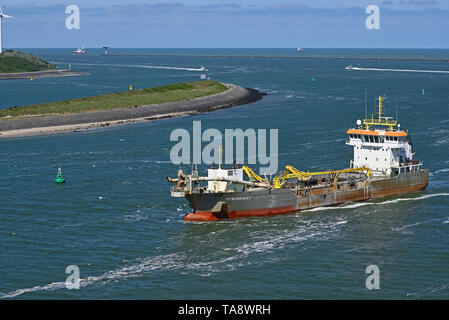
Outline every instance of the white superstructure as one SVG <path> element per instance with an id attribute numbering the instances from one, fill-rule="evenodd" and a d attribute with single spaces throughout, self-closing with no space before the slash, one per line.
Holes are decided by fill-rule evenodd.
<path id="1" fill-rule="evenodd" d="M 225 169 L 217 168 L 208 169 L 208 178 L 212 179 L 219 178 L 224 178 L 236 181 L 243 181 L 243 170 L 240 168 Z M 212 180 L 208 182 L 208 186 L 207 190 L 210 192 L 222 192 L 226 191 L 229 186 L 230 182 L 228 181 L 220 181 Z"/>
<path id="2" fill-rule="evenodd" d="M 353 146 L 354 150 L 354 156 L 350 164 L 352 168 L 356 168 L 365 167 L 371 169 L 373 176 L 382 176 L 397 175 L 403 172 L 407 172 L 419 169 L 422 163 L 413 159 L 413 154 L 411 141 L 407 131 L 400 130 L 400 125 L 389 117 L 382 117 L 382 103 L 385 97 L 379 97 L 379 110 L 378 117 L 369 119 L 357 120 L 357 127 L 347 130 L 348 138 L 346 144 Z"/>

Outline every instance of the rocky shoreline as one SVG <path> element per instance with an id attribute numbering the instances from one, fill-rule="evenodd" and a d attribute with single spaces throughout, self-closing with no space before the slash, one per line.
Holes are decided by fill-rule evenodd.
<path id="1" fill-rule="evenodd" d="M 0 73 L 0 80 L 26 79 L 32 78 L 46 78 L 63 77 L 76 76 L 87 75 L 87 73 L 82 73 L 69 70 L 57 69 L 55 70 L 36 71 L 30 72 L 7 73 Z"/>
<path id="2" fill-rule="evenodd" d="M 114 125 L 119 125 L 159 119 L 192 115 L 235 106 L 251 103 L 260 100 L 265 94 L 253 89 L 245 88 L 232 84 L 223 84 L 229 88 L 226 91 L 205 97 L 198 98 L 186 101 L 181 101 L 130 108 L 126 108 L 64 115 L 36 117 L 29 117 L 21 119 L 0 119 L 0 138 L 12 138 L 57 133 L 83 130 Z"/>

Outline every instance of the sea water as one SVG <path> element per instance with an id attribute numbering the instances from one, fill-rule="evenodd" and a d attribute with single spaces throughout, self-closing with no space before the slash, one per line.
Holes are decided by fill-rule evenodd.
<path id="1" fill-rule="evenodd" d="M 33 53 L 62 67 L 90 74 L 78 77 L 0 81 L 0 108 L 68 99 L 127 90 L 131 84 L 135 89 L 200 79 L 201 72 L 189 70 L 205 66 L 211 79 L 257 89 L 269 94 L 256 103 L 194 116 L 46 136 L 0 140 L 0 298 L 33 299 L 355 299 L 449 299 L 449 75 L 429 73 L 347 71 L 344 67 L 350 64 L 370 68 L 449 70 L 448 62 L 324 60 L 254 58 L 250 56 L 300 56 L 295 49 L 111 49 L 110 56 L 102 56 L 101 49 L 87 49 L 88 54 L 74 56 L 69 49 L 28 49 Z M 192 129 L 192 120 L 201 120 L 203 129 L 279 129 L 279 170 L 289 163 L 301 170 L 343 169 L 349 166 L 353 150 L 345 144 L 345 131 L 365 115 L 365 88 L 368 94 L 368 113 L 373 114 L 376 95 L 388 95 L 384 112 L 395 117 L 397 96 L 399 124 L 411 134 L 416 155 L 430 171 L 430 183 L 425 191 L 363 203 L 351 203 L 338 207 L 317 209 L 274 217 L 229 220 L 209 223 L 186 223 L 181 218 L 190 211 L 185 200 L 170 198 L 167 176 L 175 176 L 178 167 L 170 162 L 170 133 L 177 128 Z M 400 50 L 310 49 L 302 53 L 315 57 L 354 56 L 445 58 L 448 50 Z M 368 290 L 366 267 L 376 265 L 380 271 L 380 290 Z M 65 282 L 69 275 L 65 271 L 72 264 L 80 270 L 80 289 L 67 289 Z M 61 166 L 67 182 L 58 186 L 53 179 Z M 176 54 L 180 56 L 154 56 L 150 54 Z"/>

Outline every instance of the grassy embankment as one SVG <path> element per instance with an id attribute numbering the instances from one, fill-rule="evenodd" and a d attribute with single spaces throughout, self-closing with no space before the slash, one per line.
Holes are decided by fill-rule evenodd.
<path id="1" fill-rule="evenodd" d="M 175 84 L 124 92 L 118 92 L 109 94 L 70 100 L 64 100 L 55 102 L 19 107 L 15 106 L 4 110 L 0 110 L 0 118 L 8 117 L 7 119 L 30 116 L 42 116 L 80 113 L 93 111 L 108 110 L 141 106 L 162 103 L 191 100 L 191 99 L 210 95 L 225 91 L 227 87 L 216 81 L 208 80 Z"/>
<path id="2" fill-rule="evenodd" d="M 0 73 L 30 72 L 37 71 L 52 70 L 56 69 L 56 66 L 42 59 L 36 57 L 31 54 L 18 51 L 14 52 L 10 50 L 8 50 L 0 54 Z"/>

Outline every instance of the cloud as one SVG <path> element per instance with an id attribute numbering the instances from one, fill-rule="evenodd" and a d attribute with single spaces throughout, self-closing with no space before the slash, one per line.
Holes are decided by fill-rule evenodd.
<path id="1" fill-rule="evenodd" d="M 17 15 L 31 15 L 52 14 L 60 12 L 65 13 L 66 6 L 60 4 L 50 5 L 23 4 L 17 5 L 3 6 L 3 9 L 7 9 L 9 12 L 13 12 Z"/>
<path id="2" fill-rule="evenodd" d="M 132 3 L 114 3 L 106 4 L 106 1 L 99 4 L 93 1 L 91 5 L 84 4 L 79 6 L 82 13 L 91 16 L 106 16 L 110 15 L 126 17 L 152 16 L 180 14 L 224 15 L 243 16 L 241 15 L 260 16 L 277 16 L 281 15 L 290 16 L 296 15 L 301 16 L 305 16 L 316 15 L 318 18 L 322 16 L 353 16 L 364 14 L 364 7 L 343 7 L 339 6 L 335 7 L 317 8 L 306 4 L 282 3 L 261 5 L 263 4 L 249 4 L 247 5 L 232 3 L 194 4 L 187 4 L 171 2 L 169 3 L 142 3 L 138 2 Z M 45 5 L 33 3 L 31 4 L 14 4 L 7 7 L 9 13 L 13 13 L 19 16 L 32 15 L 46 15 L 57 14 L 64 15 L 66 6 L 62 4 Z M 435 5 L 439 3 L 435 0 L 400 0 L 397 4 L 416 5 L 414 6 Z M 380 4 L 387 5 L 393 5 L 396 3 L 391 0 L 385 0 Z M 396 9 L 400 12 L 405 12 L 405 10 Z"/>
<path id="3" fill-rule="evenodd" d="M 447 21 L 449 10 L 407 6 L 397 9 L 381 8 L 381 29 L 376 31 L 365 29 L 365 7 L 318 8 L 303 4 L 260 4 L 249 5 L 237 3 L 221 4 L 214 2 L 204 5 L 195 5 L 184 3 L 100 3 L 92 1 L 92 5 L 80 5 L 81 15 L 81 29 L 77 31 L 68 31 L 65 27 L 65 5 L 41 5 L 37 3 L 31 6 L 12 5 L 7 12 L 17 18 L 9 22 L 4 34 L 9 47 L 74 47 L 78 46 L 93 47 L 107 44 L 113 47 L 281 47 L 296 46 L 309 47 L 313 46 L 386 47 L 399 46 L 418 47 L 423 46 L 448 47 L 444 40 L 449 29 Z"/>
<path id="4" fill-rule="evenodd" d="M 438 5 L 438 1 L 434 0 L 401 0 L 401 4 L 411 5 L 418 6 L 425 6 L 434 5 Z"/>

